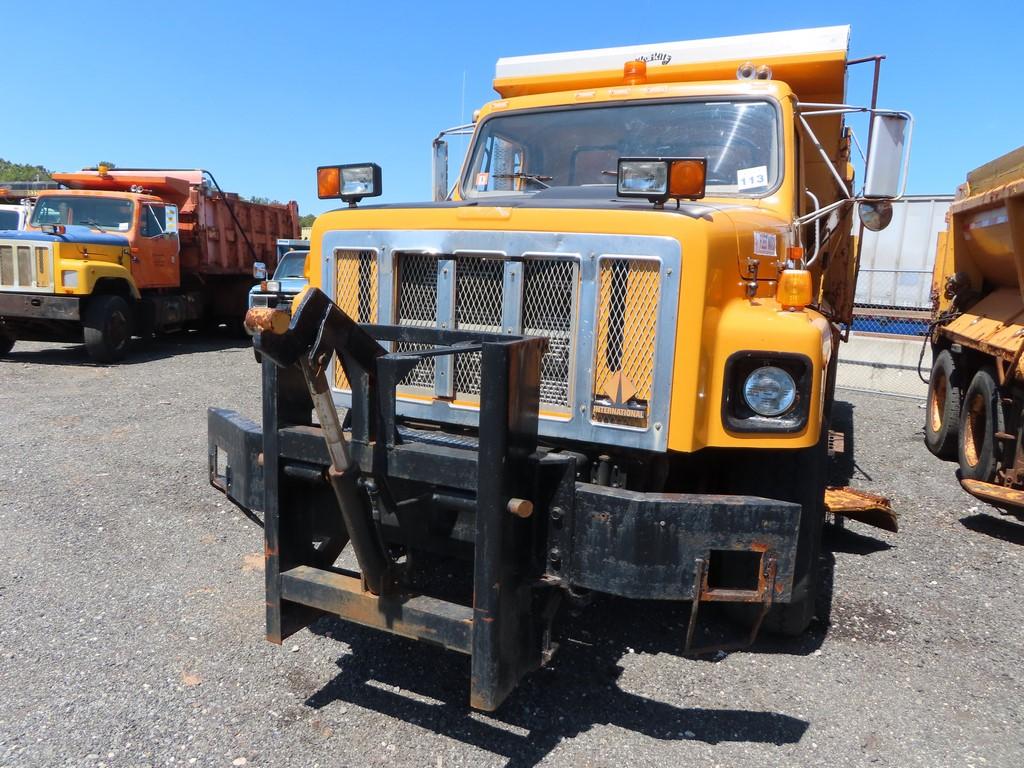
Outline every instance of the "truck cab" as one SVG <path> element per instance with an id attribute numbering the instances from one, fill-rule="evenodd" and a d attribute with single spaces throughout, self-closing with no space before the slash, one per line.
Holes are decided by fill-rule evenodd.
<path id="1" fill-rule="evenodd" d="M 17 204 L 0 203 L 0 230 L 14 230 L 23 229 L 31 213 L 31 206 L 24 204 Z"/>
<path id="2" fill-rule="evenodd" d="M 857 263 L 850 236 L 855 203 L 870 226 L 880 225 L 905 176 L 909 115 L 846 102 L 848 27 L 499 59 L 493 83 L 499 97 L 435 141 L 434 202 L 367 205 L 382 189 L 382 168 L 374 163 L 326 165 L 317 169 L 318 194 L 348 205 L 317 217 L 310 239 L 309 288 L 293 302 L 290 322 L 272 313 L 251 314 L 263 360 L 263 430 L 228 411 L 210 410 L 210 481 L 243 506 L 266 514 L 267 637 L 277 643 L 322 612 L 472 654 L 470 703 L 483 710 L 497 707 L 521 676 L 553 654 L 552 623 L 562 594 L 687 601 L 692 611 L 684 647 L 691 650 L 700 603 L 729 602 L 754 638 L 761 627 L 797 635 L 814 619 L 837 345 L 851 317 Z M 474 577 L 470 605 L 449 600 L 413 605 L 421 591 L 397 556 L 414 561 L 425 553 L 461 556 Z M 863 190 L 856 192 L 846 114 L 869 113 L 873 131 Z M 471 134 L 465 163 L 454 184 L 447 182 L 447 134 Z M 337 569 L 333 561 L 350 542 L 360 567 L 358 575 Z"/>
<path id="3" fill-rule="evenodd" d="M 157 333 L 225 322 L 241 327 L 255 262 L 276 263 L 275 240 L 299 234 L 297 204 L 257 203 L 222 192 L 209 172 L 201 170 L 115 169 L 102 166 L 77 172 L 52 174 L 63 188 L 40 191 L 25 231 L 0 231 L 0 355 L 10 351 L 15 339 L 84 342 L 91 357 L 98 362 L 114 362 L 126 355 L 131 336 L 147 338 Z"/>
<path id="4" fill-rule="evenodd" d="M 73 281 L 88 292 L 89 281 L 97 279 L 98 274 L 88 262 L 105 261 L 112 265 L 103 272 L 104 279 L 121 280 L 129 290 L 176 287 L 180 284 L 177 206 L 169 204 L 162 198 L 142 193 L 69 189 L 40 195 L 26 229 L 30 231 L 56 233 L 60 230 L 84 233 L 82 228 L 112 237 L 107 241 L 108 248 L 81 259 L 68 258 L 62 265 L 61 288 L 67 290 Z"/>

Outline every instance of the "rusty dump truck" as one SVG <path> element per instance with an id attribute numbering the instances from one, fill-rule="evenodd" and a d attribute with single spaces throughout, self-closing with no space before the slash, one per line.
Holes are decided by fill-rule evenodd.
<path id="1" fill-rule="evenodd" d="M 443 131 L 434 142 L 436 200 L 424 204 L 358 205 L 381 192 L 382 170 L 377 163 L 326 165 L 317 169 L 318 195 L 349 204 L 316 218 L 307 265 L 310 284 L 286 310 L 256 309 L 247 318 L 262 356 L 262 426 L 221 407 L 208 412 L 210 482 L 265 524 L 267 638 L 276 644 L 325 613 L 471 655 L 470 705 L 493 711 L 524 675 L 551 658 L 566 603 L 599 595 L 684 602 L 692 608 L 681 651 L 708 648 L 697 610 L 707 602 L 731 603 L 748 643 L 761 628 L 800 634 L 814 617 L 837 346 L 851 319 L 857 263 L 850 236 L 854 208 L 868 226 L 881 227 L 905 180 L 911 125 L 909 114 L 846 102 L 848 27 L 500 59 L 494 83 L 499 96 L 476 113 L 473 124 Z M 868 114 L 872 126 L 864 181 L 855 183 L 847 114 Z M 832 512 L 873 514 L 891 529 L 896 523 L 882 501 L 833 488 Z M 465 165 L 452 185 L 447 180 L 447 135 L 472 134 Z"/>
<path id="2" fill-rule="evenodd" d="M 253 203 L 221 190 L 210 173 L 202 170 L 116 169 L 102 167 L 52 176 L 64 188 L 39 191 L 24 231 L 0 230 L 0 356 L 10 352 L 17 340 L 83 342 L 94 361 L 112 362 L 125 357 L 132 335 L 143 337 L 203 323 L 240 322 L 245 313 L 256 262 L 276 263 L 276 239 L 299 237 L 298 205 Z"/>
<path id="3" fill-rule="evenodd" d="M 1021 359 L 1024 352 L 1024 146 L 970 172 L 949 209 L 947 230 L 939 236 L 932 286 L 934 312 L 931 339 L 933 358 L 926 413 L 925 443 L 935 456 L 958 462 L 958 478 L 969 494 L 1024 518 L 1024 366 Z"/>

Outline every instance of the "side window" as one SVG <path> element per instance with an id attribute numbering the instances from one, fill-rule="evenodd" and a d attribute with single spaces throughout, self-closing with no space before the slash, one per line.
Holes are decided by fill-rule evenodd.
<path id="1" fill-rule="evenodd" d="M 166 230 L 166 208 L 162 205 L 152 205 L 148 204 L 143 207 L 143 212 L 142 233 L 144 237 L 154 237 L 162 235 Z"/>
<path id="2" fill-rule="evenodd" d="M 522 180 L 518 175 L 524 172 L 524 146 L 499 136 L 491 137 L 487 150 L 487 155 L 481 171 L 473 181 L 477 191 L 503 191 L 518 190 L 522 188 Z"/>

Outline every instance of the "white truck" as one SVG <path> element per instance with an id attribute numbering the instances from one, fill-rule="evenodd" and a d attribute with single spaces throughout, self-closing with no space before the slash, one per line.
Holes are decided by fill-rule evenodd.
<path id="1" fill-rule="evenodd" d="M 0 230 L 19 230 L 23 229 L 31 214 L 32 210 L 32 203 L 27 199 L 17 203 L 0 203 Z"/>

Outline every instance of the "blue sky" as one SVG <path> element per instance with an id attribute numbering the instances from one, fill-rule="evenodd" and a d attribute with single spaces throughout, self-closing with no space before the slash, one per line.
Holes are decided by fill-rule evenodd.
<path id="1" fill-rule="evenodd" d="M 8 1 L 1 5 L 8 54 L 25 55 L 30 66 L 3 73 L 0 157 L 69 171 L 106 159 L 123 166 L 202 167 L 212 171 L 226 190 L 299 202 L 302 212 L 317 213 L 334 205 L 316 199 L 314 169 L 321 163 L 376 161 L 383 167 L 384 202 L 427 199 L 430 188 L 430 142 L 439 129 L 457 124 L 494 95 L 491 82 L 497 57 L 849 23 L 853 26 L 851 57 L 885 53 L 879 105 L 910 110 L 916 119 L 909 192 L 950 194 L 971 168 L 1024 143 L 1024 99 L 1020 98 L 1024 17 L 1021 3 L 998 0 L 975 4 L 943 2 L 764 3 L 534 2 L 493 3 L 356 3 L 183 1 L 173 4 L 54 0 L 44 5 Z M 871 91 L 868 65 L 851 74 L 851 100 L 866 102 Z M 25 44 L 18 44 L 17 29 L 26 29 Z"/>

